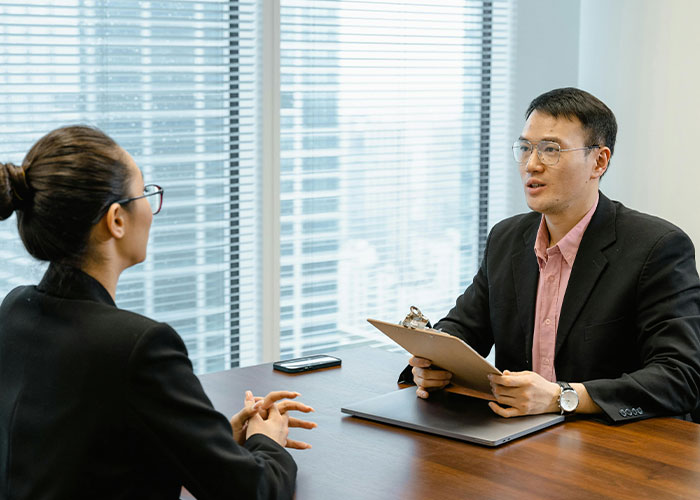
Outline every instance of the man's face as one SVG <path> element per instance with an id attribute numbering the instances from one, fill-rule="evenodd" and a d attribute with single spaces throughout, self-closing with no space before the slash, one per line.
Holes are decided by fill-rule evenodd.
<path id="1" fill-rule="evenodd" d="M 561 152 L 559 160 L 555 165 L 546 165 L 541 162 L 535 148 L 527 162 L 519 164 L 520 174 L 524 187 L 526 202 L 531 209 L 547 216 L 582 217 L 593 204 L 598 188 L 598 179 L 604 172 L 607 166 L 596 168 L 599 149 Z M 562 150 L 589 146 L 580 121 L 576 118 L 570 119 L 563 117 L 557 118 L 534 110 L 527 120 L 521 135 L 521 139 L 526 139 L 534 145 L 543 140 L 559 143 Z"/>

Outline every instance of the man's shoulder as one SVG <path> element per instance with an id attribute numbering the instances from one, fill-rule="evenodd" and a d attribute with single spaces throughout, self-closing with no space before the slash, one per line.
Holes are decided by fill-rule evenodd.
<path id="1" fill-rule="evenodd" d="M 615 211 L 615 224 L 618 237 L 626 237 L 655 240 L 660 238 L 669 233 L 676 233 L 687 238 L 686 233 L 680 228 L 666 219 L 630 208 L 617 201 L 611 201 Z"/>

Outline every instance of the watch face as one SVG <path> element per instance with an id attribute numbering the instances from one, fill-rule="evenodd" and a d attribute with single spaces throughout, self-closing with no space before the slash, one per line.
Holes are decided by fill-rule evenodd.
<path id="1" fill-rule="evenodd" d="M 578 405 L 578 396 L 576 392 L 572 390 L 566 390 L 562 392 L 560 399 L 560 405 L 563 411 L 567 412 L 571 412 L 575 410 Z"/>

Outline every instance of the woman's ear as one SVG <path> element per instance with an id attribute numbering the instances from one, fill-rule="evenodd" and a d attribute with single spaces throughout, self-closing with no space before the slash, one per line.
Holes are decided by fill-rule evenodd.
<path id="1" fill-rule="evenodd" d="M 106 230 L 113 238 L 118 239 L 123 238 L 126 230 L 125 209 L 118 203 L 113 203 L 109 208 L 102 221 Z"/>

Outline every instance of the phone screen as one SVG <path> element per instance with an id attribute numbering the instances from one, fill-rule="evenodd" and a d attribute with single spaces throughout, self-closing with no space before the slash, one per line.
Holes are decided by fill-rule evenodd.
<path id="1" fill-rule="evenodd" d="M 338 359 L 330 356 L 320 356 L 318 357 L 307 357 L 284 361 L 281 363 L 290 368 L 297 368 L 302 367 L 308 365 L 313 365 L 336 361 Z"/>
<path id="2" fill-rule="evenodd" d="M 304 371 L 313 369 L 341 365 L 341 359 L 332 356 L 324 355 L 314 355 L 305 357 L 275 362 L 272 366 L 278 370 L 290 372 Z"/>

